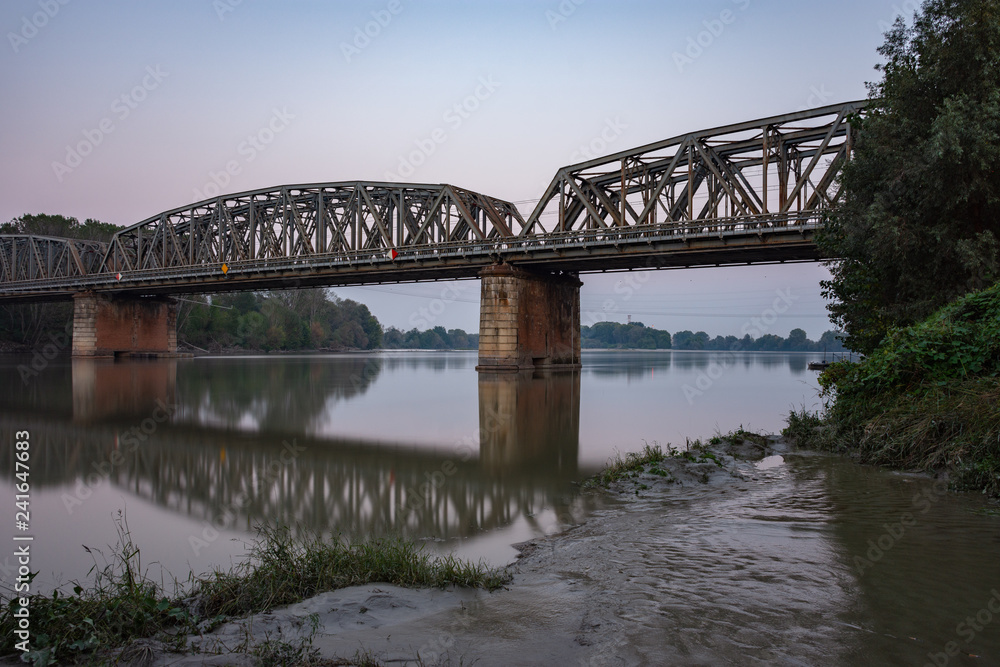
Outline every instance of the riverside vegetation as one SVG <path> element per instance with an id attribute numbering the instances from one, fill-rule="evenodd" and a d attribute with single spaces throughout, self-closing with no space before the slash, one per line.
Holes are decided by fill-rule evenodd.
<path id="1" fill-rule="evenodd" d="M 686 441 L 683 449 L 668 444 L 665 451 L 659 444 L 646 444 L 641 451 L 619 454 L 609 460 L 600 472 L 583 482 L 582 488 L 598 488 L 634 492 L 636 496 L 652 487 L 643 481 L 683 485 L 690 482 L 707 483 L 715 473 L 723 472 L 732 477 L 739 477 L 734 465 L 737 460 L 757 460 L 771 450 L 769 437 L 763 434 L 748 431 L 742 427 L 725 435 L 718 434 L 707 441 L 700 440 Z M 624 483 L 632 483 L 630 488 Z"/>
<path id="2" fill-rule="evenodd" d="M 882 80 L 869 85 L 870 104 L 865 117 L 851 119 L 858 132 L 852 159 L 845 165 L 841 182 L 843 198 L 817 239 L 829 262 L 832 279 L 823 283 L 833 320 L 846 332 L 847 346 L 868 356 L 860 363 L 836 363 L 819 378 L 829 403 L 824 414 L 792 413 L 786 433 L 797 440 L 851 453 L 863 462 L 948 473 L 954 485 L 1000 497 L 1000 76 L 1000 0 L 925 0 L 910 26 L 899 17 L 880 48 Z"/>
<path id="3" fill-rule="evenodd" d="M 801 444 L 852 453 L 862 462 L 916 470 L 948 473 L 955 488 L 978 490 L 1000 498 L 1000 283 L 959 299 L 918 324 L 890 332 L 862 362 L 839 362 L 826 368 L 819 381 L 830 402 L 823 416 L 802 411 L 790 415 L 785 433 Z"/>
<path id="4" fill-rule="evenodd" d="M 98 551 L 90 584 L 74 584 L 72 593 L 30 594 L 29 603 L 31 626 L 30 650 L 22 657 L 38 667 L 55 664 L 106 664 L 118 650 L 129 648 L 138 639 L 157 638 L 179 652 L 185 650 L 188 635 L 208 632 L 227 620 L 286 606 L 326 591 L 375 582 L 410 587 L 446 587 L 451 585 L 496 590 L 511 581 L 506 569 L 496 569 L 447 556 L 434 559 L 413 543 L 399 538 L 371 538 L 355 541 L 338 536 L 294 535 L 288 526 L 260 526 L 247 559 L 232 569 L 191 578 L 185 587 L 175 583 L 175 591 L 170 595 L 142 569 L 140 548 L 133 543 L 125 517 L 120 513 L 116 520 L 119 539 L 106 560 Z M 14 654 L 20 605 L 17 597 L 5 600 L 0 612 L 0 639 L 4 652 Z M 258 647 L 247 644 L 246 651 L 274 650 L 273 646 Z"/>

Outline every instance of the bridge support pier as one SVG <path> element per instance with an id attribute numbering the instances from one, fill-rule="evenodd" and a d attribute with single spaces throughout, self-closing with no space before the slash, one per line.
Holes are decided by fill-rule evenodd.
<path id="1" fill-rule="evenodd" d="M 495 372 L 548 368 L 580 368 L 580 281 L 575 274 L 558 274 L 536 273 L 501 264 L 483 270 L 480 274 L 481 284 L 479 355 L 477 370 Z"/>
<path id="2" fill-rule="evenodd" d="M 72 356 L 77 357 L 159 356 L 175 356 L 177 352 L 176 328 L 177 306 L 173 299 L 158 297 L 114 297 L 87 292 L 82 292 L 74 295 L 74 312 L 72 342 Z"/>

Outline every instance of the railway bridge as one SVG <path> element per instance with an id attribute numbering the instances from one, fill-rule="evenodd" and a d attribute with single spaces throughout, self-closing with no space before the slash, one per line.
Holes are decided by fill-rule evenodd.
<path id="1" fill-rule="evenodd" d="M 838 175 L 852 152 L 852 121 L 865 112 L 866 101 L 855 101 L 690 133 L 559 169 L 527 219 L 512 203 L 448 184 L 430 185 L 362 181 L 289 185 L 224 195 L 160 213 L 116 233 L 109 243 L 38 236 L 0 236 L 0 303 L 74 300 L 73 351 L 74 356 L 168 355 L 176 352 L 176 305 L 170 295 L 248 290 L 481 278 L 480 369 L 495 371 L 580 365 L 580 273 L 819 260 L 814 235 L 840 197 Z"/>

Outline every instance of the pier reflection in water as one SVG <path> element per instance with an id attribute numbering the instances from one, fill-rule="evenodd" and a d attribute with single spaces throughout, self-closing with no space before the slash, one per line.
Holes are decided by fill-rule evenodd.
<path id="1" fill-rule="evenodd" d="M 0 437 L 12 438 L 14 430 L 31 429 L 34 492 L 49 508 L 45 522 L 52 532 L 39 535 L 40 565 L 68 579 L 81 576 L 91 564 L 64 543 L 68 526 L 97 521 L 84 532 L 89 547 L 113 543 L 112 506 L 125 507 L 137 542 L 174 575 L 183 577 L 187 568 L 206 570 L 244 552 L 242 543 L 260 522 L 281 522 L 301 530 L 359 537 L 390 534 L 429 540 L 435 548 L 503 561 L 514 553 L 509 544 L 582 519 L 585 511 L 571 484 L 582 475 L 578 467 L 580 372 L 540 376 L 529 374 L 479 375 L 443 356 L 430 360 L 432 372 L 460 371 L 478 385 L 478 425 L 465 436 L 429 446 L 380 438 L 331 437 L 328 422 L 354 397 L 366 393 L 386 367 L 428 373 L 416 359 L 345 356 L 286 359 L 279 363 L 208 363 L 172 360 L 120 363 L 75 359 L 71 365 L 72 401 L 21 406 L 21 411 L 2 410 Z M 0 474 L 10 480 L 12 462 L 5 459 Z"/>

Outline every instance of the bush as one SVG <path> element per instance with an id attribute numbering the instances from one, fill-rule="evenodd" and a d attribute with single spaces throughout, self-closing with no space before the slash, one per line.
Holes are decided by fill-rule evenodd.
<path id="1" fill-rule="evenodd" d="M 863 462 L 930 471 L 949 471 L 956 487 L 979 489 L 991 495 L 1000 496 L 1000 283 L 987 289 L 956 300 L 922 322 L 908 328 L 891 331 L 868 358 L 858 363 L 840 362 L 829 367 L 820 377 L 821 386 L 833 400 L 826 413 L 830 447 L 856 453 Z"/>

